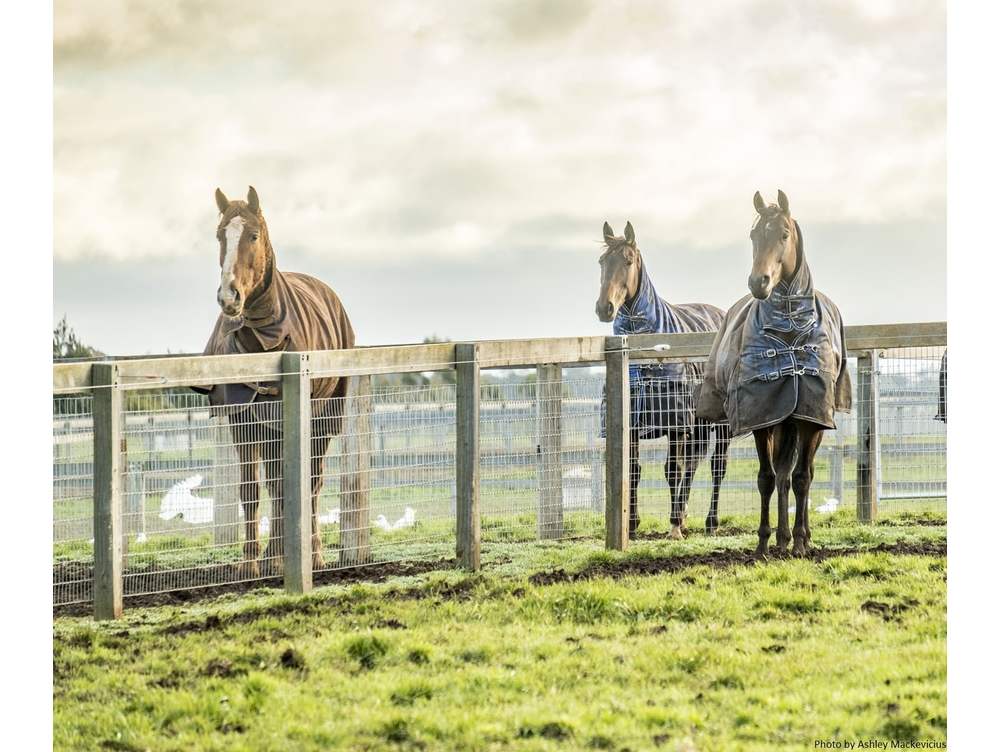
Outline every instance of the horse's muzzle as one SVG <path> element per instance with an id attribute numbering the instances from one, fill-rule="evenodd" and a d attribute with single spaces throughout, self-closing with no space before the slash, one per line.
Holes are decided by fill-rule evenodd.
<path id="1" fill-rule="evenodd" d="M 748 287 L 753 297 L 762 300 L 767 299 L 771 293 L 770 284 L 770 275 L 761 275 L 755 276 L 751 275 L 748 280 Z"/>
<path id="2" fill-rule="evenodd" d="M 615 309 L 614 305 L 610 301 L 604 302 L 598 301 L 595 306 L 595 311 L 599 320 L 606 323 L 612 321 L 614 317 Z"/>
<path id="3" fill-rule="evenodd" d="M 232 290 L 231 296 L 225 297 L 222 294 L 222 288 L 220 287 L 217 292 L 217 301 L 224 314 L 231 317 L 239 316 L 242 312 L 243 304 L 242 298 L 239 291 L 235 289 Z"/>

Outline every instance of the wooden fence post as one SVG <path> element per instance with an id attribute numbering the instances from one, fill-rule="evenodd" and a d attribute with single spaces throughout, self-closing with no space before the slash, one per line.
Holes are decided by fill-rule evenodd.
<path id="1" fill-rule="evenodd" d="M 123 393 L 118 384 L 118 366 L 114 363 L 95 363 L 92 368 L 94 445 L 94 566 L 93 595 L 95 619 L 116 619 L 123 614 L 123 550 L 122 545 L 123 523 L 122 493 Z"/>
<path id="2" fill-rule="evenodd" d="M 367 375 L 349 377 L 347 393 L 343 410 L 340 467 L 340 540 L 339 563 L 342 568 L 367 563 L 371 560 L 370 532 L 371 528 L 370 485 L 372 442 L 372 414 L 371 377 Z"/>
<path id="3" fill-rule="evenodd" d="M 614 550 L 625 550 L 628 546 L 630 419 L 629 368 L 628 339 L 625 335 L 605 338 L 606 366 L 606 440 L 605 444 L 606 480 L 605 506 L 606 548 Z"/>
<path id="4" fill-rule="evenodd" d="M 480 517 L 480 423 L 479 419 L 480 399 L 480 381 L 479 344 L 462 343 L 455 346 L 456 374 L 456 490 L 457 502 L 456 551 L 459 565 L 471 571 L 480 570 L 480 550 L 481 540 Z"/>
<path id="5" fill-rule="evenodd" d="M 543 364 L 537 366 L 536 394 L 540 458 L 539 484 L 538 533 L 540 539 L 557 539 L 563 535 L 562 443 L 561 438 L 562 425 L 562 367 L 557 364 Z"/>
<path id="6" fill-rule="evenodd" d="M 283 440 L 283 512 L 282 537 L 284 564 L 284 585 L 286 592 L 305 593 L 312 589 L 311 524 L 311 386 L 308 354 L 296 352 L 285 352 L 281 360 L 281 385 Z"/>
<path id="7" fill-rule="evenodd" d="M 231 433 L 228 429 L 226 416 L 220 415 L 210 419 L 213 450 L 212 480 L 214 509 L 213 518 L 213 531 L 215 545 L 232 545 L 238 543 L 240 534 L 239 513 L 239 496 L 238 492 L 240 476 L 237 456 Z"/>
<path id="8" fill-rule="evenodd" d="M 857 519 L 862 522 L 873 522 L 877 518 L 881 475 L 881 465 L 879 433 L 879 381 L 878 377 L 879 361 L 878 351 L 872 350 L 858 356 L 857 419 Z"/>

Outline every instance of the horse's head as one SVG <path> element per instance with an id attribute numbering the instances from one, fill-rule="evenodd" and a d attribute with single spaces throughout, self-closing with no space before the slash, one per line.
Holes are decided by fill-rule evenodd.
<path id="1" fill-rule="evenodd" d="M 265 221 L 261 212 L 257 193 L 251 185 L 246 201 L 239 200 L 229 201 L 218 187 L 215 193 L 216 202 L 221 215 L 216 234 L 220 244 L 219 258 L 221 270 L 221 280 L 217 295 L 217 300 L 224 314 L 233 317 L 239 316 L 252 292 L 258 288 L 264 280 L 272 251 Z"/>
<path id="2" fill-rule="evenodd" d="M 779 188 L 777 204 L 765 205 L 759 191 L 754 193 L 753 202 L 758 215 L 750 233 L 753 249 L 753 265 L 748 281 L 748 287 L 753 296 L 762 300 L 768 298 L 776 285 L 783 277 L 787 279 L 794 275 L 797 259 L 798 228 L 791 215 L 787 196 Z"/>
<path id="3" fill-rule="evenodd" d="M 641 257 L 635 241 L 635 234 L 630 221 L 626 225 L 623 237 L 616 236 L 610 225 L 605 221 L 603 228 L 605 249 L 599 260 L 601 268 L 601 287 L 595 310 L 600 321 L 607 322 L 612 321 L 623 303 L 636 294 L 640 282 Z"/>

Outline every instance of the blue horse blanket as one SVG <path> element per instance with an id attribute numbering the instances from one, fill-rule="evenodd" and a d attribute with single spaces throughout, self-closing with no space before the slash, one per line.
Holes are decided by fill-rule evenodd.
<path id="1" fill-rule="evenodd" d="M 695 423 L 696 387 L 702 377 L 703 367 L 701 363 L 679 362 L 666 362 L 652 365 L 631 365 L 629 371 L 631 411 L 631 426 L 638 432 L 640 440 L 658 438 L 671 430 L 686 429 Z M 724 318 L 722 309 L 706 304 L 683 304 L 671 305 L 659 297 L 643 263 L 640 284 L 635 296 L 620 307 L 613 324 L 613 334 L 620 335 L 716 331 Z"/>
<path id="2" fill-rule="evenodd" d="M 727 312 L 712 347 L 697 404 L 697 417 L 709 420 L 728 420 L 734 437 L 778 423 L 789 417 L 801 418 L 831 429 L 835 428 L 834 412 L 851 410 L 851 385 L 844 342 L 843 322 L 837 306 L 821 292 L 814 290 L 812 276 L 801 245 L 801 231 L 797 268 L 791 280 L 780 281 L 765 301 L 748 295 L 739 300 Z"/>

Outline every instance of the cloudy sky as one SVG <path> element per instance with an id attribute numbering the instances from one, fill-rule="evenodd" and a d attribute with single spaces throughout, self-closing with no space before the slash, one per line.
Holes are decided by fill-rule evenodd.
<path id="1" fill-rule="evenodd" d="M 216 185 L 234 199 L 257 187 L 281 268 L 313 274 L 327 281 L 342 296 L 362 344 L 408 342 L 433 334 L 459 339 L 596 334 L 609 329 L 594 317 L 601 225 L 607 218 L 619 233 L 628 218 L 660 294 L 671 302 L 706 301 L 725 307 L 746 292 L 753 191 L 771 200 L 782 187 L 801 226 L 817 286 L 839 303 L 848 324 L 945 318 L 945 2 L 871 0 L 815 2 L 587 2 L 583 0 L 467 2 L 56 2 L 55 6 L 54 319 L 66 314 L 84 340 L 112 354 L 201 350 L 217 314 Z"/>

